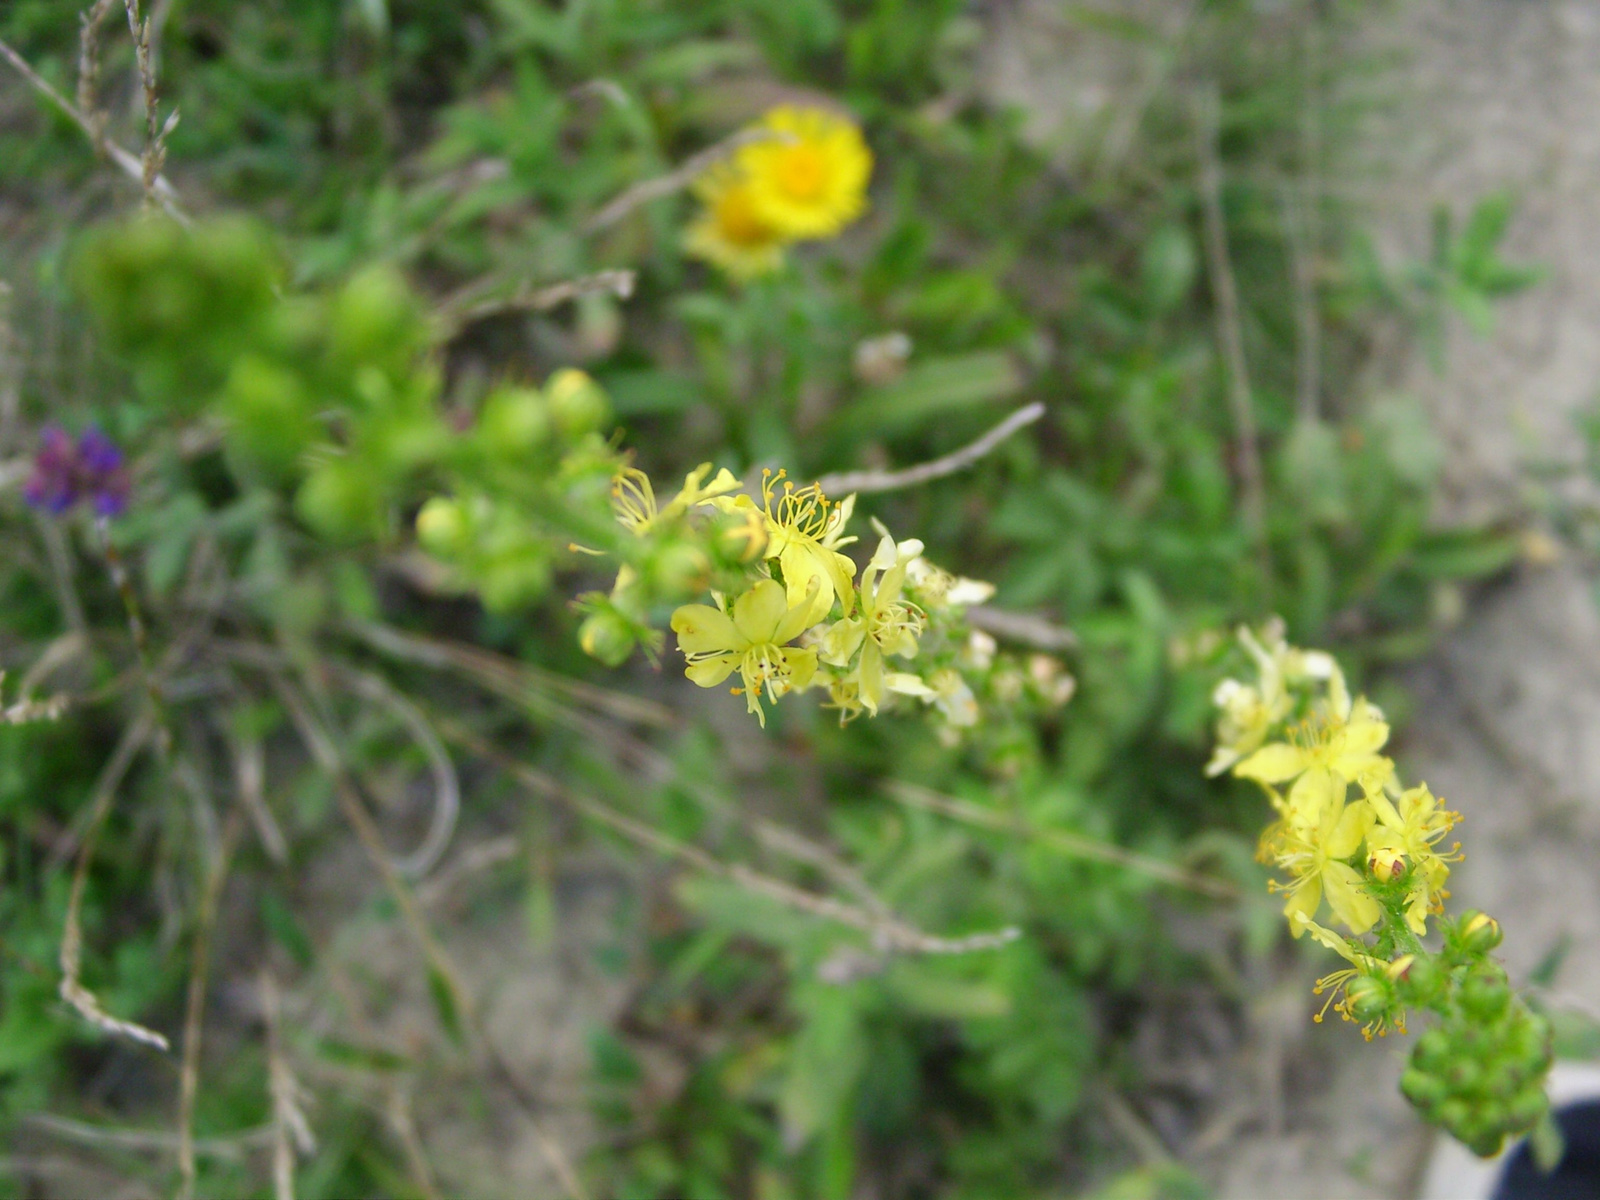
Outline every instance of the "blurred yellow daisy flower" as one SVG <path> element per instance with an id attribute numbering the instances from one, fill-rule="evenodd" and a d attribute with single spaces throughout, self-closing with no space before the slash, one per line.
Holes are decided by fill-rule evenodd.
<path id="1" fill-rule="evenodd" d="M 833 237 L 864 211 L 873 157 L 854 122 L 819 108 L 782 106 L 769 111 L 757 127 L 775 135 L 742 147 L 734 163 L 748 184 L 749 203 L 761 221 L 791 240 Z"/>
<path id="2" fill-rule="evenodd" d="M 784 247 L 789 239 L 766 220 L 758 207 L 753 182 L 725 163 L 708 171 L 697 183 L 695 189 L 705 205 L 700 217 L 685 233 L 684 248 L 688 254 L 711 264 L 738 281 L 748 280 L 781 269 L 784 259 Z"/>

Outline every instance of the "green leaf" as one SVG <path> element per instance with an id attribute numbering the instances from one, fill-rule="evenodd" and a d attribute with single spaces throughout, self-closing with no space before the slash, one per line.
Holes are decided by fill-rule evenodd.
<path id="1" fill-rule="evenodd" d="M 1006 352 L 986 351 L 925 361 L 910 368 L 898 381 L 870 392 L 842 413 L 838 423 L 840 433 L 895 433 L 923 426 L 938 415 L 978 406 L 1015 396 L 1025 383 L 1017 363 Z"/>
<path id="2" fill-rule="evenodd" d="M 263 922 L 270 934 L 286 949 L 299 967 L 306 969 L 313 964 L 315 955 L 312 942 L 295 916 L 274 891 L 263 891 L 260 896 L 259 909 Z"/>
<path id="3" fill-rule="evenodd" d="M 1561 1129 L 1553 1113 L 1548 1110 L 1530 1134 L 1529 1143 L 1535 1165 L 1545 1174 L 1550 1174 L 1560 1165 L 1566 1150 L 1566 1143 Z"/>
<path id="4" fill-rule="evenodd" d="M 455 987 L 440 968 L 430 963 L 427 969 L 428 990 L 442 1025 L 449 1038 L 459 1046 L 464 1042 L 464 1032 Z"/>

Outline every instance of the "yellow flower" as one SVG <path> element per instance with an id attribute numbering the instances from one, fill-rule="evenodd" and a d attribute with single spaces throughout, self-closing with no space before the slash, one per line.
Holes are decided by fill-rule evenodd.
<path id="1" fill-rule="evenodd" d="M 763 217 L 758 209 L 752 181 L 724 163 L 711 169 L 697 181 L 696 190 L 704 204 L 700 218 L 685 232 L 684 247 L 687 253 L 710 263 L 740 282 L 779 270 L 784 263 L 784 246 L 789 239 Z"/>
<path id="2" fill-rule="evenodd" d="M 1377 820 L 1367 835 L 1368 852 L 1404 856 L 1413 866 L 1406 918 L 1408 926 L 1419 937 L 1426 932 L 1426 915 L 1438 907 L 1449 872 L 1448 862 L 1459 860 L 1458 845 L 1442 856 L 1435 845 L 1460 819 L 1458 814 L 1442 808 L 1424 783 L 1401 793 L 1397 807 L 1381 789 L 1369 792 L 1368 798 Z"/>
<path id="3" fill-rule="evenodd" d="M 1362 698 L 1351 703 L 1343 692 L 1342 678 L 1335 672 L 1330 688 L 1330 710 L 1326 718 L 1290 731 L 1296 741 L 1270 743 L 1256 750 L 1233 768 L 1233 774 L 1269 785 L 1293 781 L 1287 799 L 1286 815 L 1292 824 L 1311 825 L 1319 819 L 1322 798 L 1338 793 L 1341 801 L 1346 783 L 1361 782 L 1370 790 L 1385 785 L 1393 776 L 1393 761 L 1377 753 L 1387 741 L 1389 728 L 1380 711 Z"/>
<path id="4" fill-rule="evenodd" d="M 707 605 L 686 605 L 675 610 L 670 622 L 687 661 L 685 675 L 699 686 L 709 688 L 721 683 L 736 669 L 740 672 L 746 697 L 748 710 L 764 725 L 764 713 L 759 698 L 763 689 L 772 703 L 789 691 L 806 688 L 815 672 L 817 659 L 815 649 L 787 646 L 809 625 L 810 593 L 796 606 L 788 605 L 783 586 L 771 579 L 762 579 L 734 601 L 731 614 Z"/>
<path id="5" fill-rule="evenodd" d="M 636 535 L 643 536 L 659 522 L 672 520 L 694 507 L 739 488 L 741 482 L 726 468 L 722 468 L 709 485 L 702 483 L 713 465 L 705 462 L 687 475 L 682 489 L 663 509 L 658 507 L 651 482 L 643 471 L 630 467 L 622 469 L 612 481 L 612 507 L 618 521 Z"/>
<path id="6" fill-rule="evenodd" d="M 1217 734 L 1217 747 L 1205 773 L 1215 777 L 1251 754 L 1265 742 L 1275 726 L 1288 716 L 1293 700 L 1288 686 L 1310 680 L 1336 680 L 1342 690 L 1342 678 L 1331 656 L 1319 651 L 1302 651 L 1285 643 L 1281 621 L 1273 620 L 1263 630 L 1259 642 L 1247 627 L 1238 629 L 1238 637 L 1256 664 L 1258 679 L 1254 686 L 1230 679 L 1221 681 L 1213 695 L 1213 701 L 1222 711 Z"/>
<path id="7" fill-rule="evenodd" d="M 1346 860 L 1358 850 L 1374 819 L 1370 806 L 1364 800 L 1345 805 L 1342 794 L 1324 805 L 1319 820 L 1309 829 L 1297 829 L 1288 823 L 1280 827 L 1274 847 L 1277 864 L 1295 876 L 1291 883 L 1275 887 L 1288 893 L 1284 911 L 1296 936 L 1303 932 L 1297 918 L 1315 918 L 1324 896 L 1337 917 L 1355 933 L 1365 932 L 1378 921 L 1381 911 L 1377 901 L 1362 888 L 1362 876 Z"/>
<path id="8" fill-rule="evenodd" d="M 751 207 L 763 223 L 790 239 L 831 238 L 865 209 L 865 191 L 872 167 L 872 156 L 854 122 L 819 108 L 782 107 L 769 111 L 757 127 L 774 135 L 741 148 L 734 164 L 748 184 Z"/>
<path id="9" fill-rule="evenodd" d="M 886 691 L 931 698 L 935 693 L 915 674 L 885 671 L 885 657 L 891 655 L 907 658 L 915 657 L 924 619 L 920 609 L 901 601 L 908 565 L 922 554 L 923 544 L 914 538 L 898 544 L 885 532 L 871 561 L 862 571 L 857 614 L 837 621 L 823 637 L 822 661 L 837 666 L 846 666 L 859 650 L 860 655 L 856 670 L 860 703 L 875 715 Z"/>
<path id="10" fill-rule="evenodd" d="M 853 604 L 855 563 L 838 549 L 857 540 L 842 534 L 854 510 L 854 494 L 834 506 L 814 483 L 798 490 L 784 478 L 785 472 L 764 471 L 761 493 L 768 534 L 762 556 L 778 560 L 792 606 L 809 592 L 814 596 L 807 626 L 826 620 L 836 594 L 847 615 Z M 754 504 L 747 495 L 714 500 L 724 511 L 737 514 L 750 512 Z"/>

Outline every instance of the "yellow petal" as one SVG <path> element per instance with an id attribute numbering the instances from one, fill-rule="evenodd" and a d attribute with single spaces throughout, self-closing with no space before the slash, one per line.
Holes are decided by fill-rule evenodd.
<path id="1" fill-rule="evenodd" d="M 700 687 L 707 688 L 716 686 L 724 681 L 732 671 L 737 661 L 737 656 L 733 654 L 723 654 L 688 664 L 685 669 L 686 676 Z"/>
<path id="2" fill-rule="evenodd" d="M 1359 800 L 1344 807 L 1323 843 L 1324 850 L 1330 858 L 1340 859 L 1347 858 L 1356 852 L 1373 823 L 1372 810 L 1365 800 Z"/>
<path id="3" fill-rule="evenodd" d="M 1302 917 L 1308 921 L 1315 916 L 1321 902 L 1322 894 L 1322 886 L 1320 876 L 1312 875 L 1301 881 L 1291 889 L 1283 910 L 1290 923 L 1291 931 L 1296 937 L 1300 936 L 1300 921 Z"/>
<path id="4" fill-rule="evenodd" d="M 1331 909 L 1355 934 L 1363 933 L 1376 924 L 1381 914 L 1379 903 L 1362 889 L 1360 875 L 1346 863 L 1331 862 L 1325 865 L 1322 874 L 1325 892 Z"/>
<path id="5" fill-rule="evenodd" d="M 687 654 L 699 654 L 723 651 L 742 651 L 748 644 L 740 635 L 734 624 L 724 613 L 709 605 L 683 605 L 673 613 L 670 624 L 678 639 L 680 649 Z"/>
<path id="6" fill-rule="evenodd" d="M 815 612 L 815 601 L 820 588 L 818 582 L 814 579 L 798 603 L 788 609 L 773 632 L 772 639 L 775 643 L 781 645 L 791 641 L 816 621 Z M 822 616 L 826 616 L 826 608 Z"/>
<path id="7" fill-rule="evenodd" d="M 882 654 L 874 641 L 867 639 L 863 647 L 858 670 L 860 700 L 875 716 L 884 691 Z"/>
<path id="8" fill-rule="evenodd" d="M 788 671 L 788 680 L 790 688 L 794 690 L 801 690 L 808 686 L 815 674 L 817 667 L 817 656 L 815 650 L 810 648 L 791 648 L 783 651 Z"/>
<path id="9" fill-rule="evenodd" d="M 1287 795 L 1285 812 L 1289 821 L 1298 827 L 1309 828 L 1317 826 L 1334 807 L 1343 803 L 1347 786 L 1341 778 L 1325 768 L 1312 767 L 1298 777 Z"/>
<path id="10" fill-rule="evenodd" d="M 1234 771 L 1235 776 L 1255 779 L 1263 783 L 1280 783 L 1296 777 L 1310 765 L 1310 758 L 1304 750 L 1286 743 L 1273 743 L 1262 747 L 1236 767 Z"/>
<path id="11" fill-rule="evenodd" d="M 775 580 L 761 579 L 734 601 L 732 622 L 746 645 L 767 643 L 771 641 L 778 626 L 788 612 L 789 606 L 784 587 Z"/>

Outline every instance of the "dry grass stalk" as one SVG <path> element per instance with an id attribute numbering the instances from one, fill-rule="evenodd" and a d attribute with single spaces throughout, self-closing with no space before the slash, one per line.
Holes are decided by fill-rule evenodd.
<path id="1" fill-rule="evenodd" d="M 88 868 L 99 832 L 111 810 L 117 790 L 136 757 L 150 739 L 153 729 L 153 719 L 147 712 L 128 726 L 96 783 L 90 807 L 90 817 L 81 844 L 71 886 L 59 959 L 62 977 L 59 987 L 60 997 L 93 1026 L 115 1036 L 120 1036 L 165 1051 L 171 1048 L 166 1037 L 141 1025 L 112 1017 L 101 1008 L 97 999 L 80 981 L 82 946 L 81 916 Z"/>
<path id="2" fill-rule="evenodd" d="M 1250 379 L 1244 348 L 1237 287 L 1229 253 L 1222 199 L 1223 178 L 1219 146 L 1222 104 L 1215 83 L 1200 89 L 1195 96 L 1196 144 L 1203 215 L 1205 250 L 1216 310 L 1217 336 L 1227 373 L 1228 394 L 1238 446 L 1237 463 L 1242 489 L 1242 510 L 1247 525 L 1259 545 L 1264 545 L 1265 527 L 1264 484 Z"/>
<path id="3" fill-rule="evenodd" d="M 545 772 L 507 756 L 474 733 L 455 722 L 443 719 L 437 722 L 447 737 L 496 765 L 520 784 L 608 827 L 639 844 L 797 910 L 845 925 L 868 935 L 879 952 L 946 955 L 996 949 L 1020 937 L 1020 930 L 1009 928 L 957 938 L 944 938 L 926 933 L 888 911 L 877 912 L 827 896 L 821 896 L 738 863 L 725 863 L 697 846 L 682 842 L 597 800 L 571 790 Z"/>
<path id="4" fill-rule="evenodd" d="M 632 185 L 606 204 L 583 223 L 580 231 L 586 234 L 597 232 L 617 223 L 641 206 L 685 189 L 714 165 L 729 157 L 742 147 L 756 142 L 777 139 L 788 139 L 791 135 L 763 129 L 750 129 L 741 131 L 688 158 L 677 168 L 661 176 Z"/>
<path id="5" fill-rule="evenodd" d="M 80 16 L 80 46 L 76 92 L 77 107 L 87 120 L 89 137 L 98 152 L 105 153 L 105 130 L 107 118 L 98 101 L 98 90 L 100 67 L 100 36 L 102 28 L 117 0 L 98 0 Z"/>
<path id="6" fill-rule="evenodd" d="M 180 1178 L 178 1200 L 189 1200 L 193 1197 L 196 1171 L 193 1121 L 198 1089 L 205 991 L 211 938 L 218 905 L 233 851 L 242 828 L 241 807 L 235 807 L 230 812 L 217 855 L 202 892 L 187 990 L 184 1034 L 180 1073 L 177 1158 Z"/>
<path id="7" fill-rule="evenodd" d="M 269 1087 L 273 1109 L 273 1168 L 274 1200 L 294 1200 L 295 1151 L 307 1155 L 315 1152 L 315 1140 L 300 1103 L 300 1089 L 287 1064 L 282 1044 L 280 1027 L 281 999 L 271 972 L 264 967 L 260 973 L 259 982 L 268 1047 Z"/>
<path id="8" fill-rule="evenodd" d="M 146 187 L 146 165 L 141 159 L 98 132 L 92 119 L 58 91 L 46 80 L 9 44 L 0 39 L 0 58 L 7 62 L 38 92 L 81 128 L 89 138 L 120 171 Z M 190 220 L 179 205 L 176 191 L 164 175 L 158 172 L 148 186 L 152 190 L 157 202 L 168 215 L 182 224 L 189 224 Z"/>

